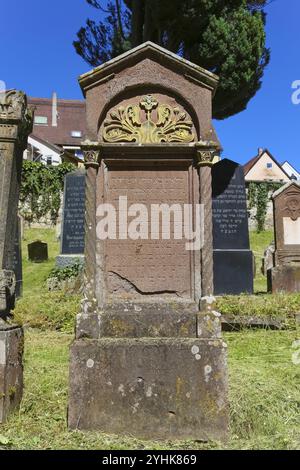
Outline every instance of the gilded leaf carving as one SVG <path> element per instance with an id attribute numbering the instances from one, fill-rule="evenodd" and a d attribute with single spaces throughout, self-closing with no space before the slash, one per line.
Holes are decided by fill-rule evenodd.
<path id="1" fill-rule="evenodd" d="M 104 141 L 112 143 L 123 142 L 128 142 L 144 144 L 169 143 L 189 143 L 195 140 L 192 121 L 188 119 L 187 114 L 176 107 L 174 108 L 166 104 L 161 104 L 151 95 L 147 95 L 140 101 L 139 105 L 130 104 L 125 107 L 121 106 L 117 109 L 110 112 L 109 118 L 104 121 L 103 134 Z"/>

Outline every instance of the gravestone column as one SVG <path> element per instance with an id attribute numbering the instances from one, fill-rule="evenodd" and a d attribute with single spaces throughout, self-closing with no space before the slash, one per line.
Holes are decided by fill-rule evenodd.
<path id="1" fill-rule="evenodd" d="M 20 404 L 23 388 L 23 368 L 22 364 L 23 342 L 23 329 L 7 321 L 14 306 L 16 290 L 16 277 L 14 271 L 15 236 L 17 224 L 17 213 L 22 166 L 23 152 L 27 145 L 27 138 L 32 129 L 32 112 L 28 110 L 26 96 L 21 92 L 14 90 L 10 90 L 0 94 L 0 423 L 4 422 L 10 412 Z"/>
<path id="2" fill-rule="evenodd" d="M 95 279 L 96 279 L 96 205 L 97 190 L 96 192 L 98 170 L 100 165 L 100 149 L 98 143 L 85 142 L 82 146 L 84 157 L 86 172 L 85 218 L 85 248 L 84 291 L 84 295 L 81 312 L 77 317 L 76 338 L 85 337 L 99 337 L 99 319 L 96 313 L 97 308 Z"/>
<path id="3" fill-rule="evenodd" d="M 204 214 L 204 218 L 203 222 L 204 226 L 204 237 L 201 258 L 202 285 L 201 294 L 204 297 L 213 295 L 214 289 L 213 266 L 213 237 L 212 214 L 212 174 L 211 170 L 213 158 L 218 147 L 218 144 L 213 142 L 200 142 L 196 144 L 196 163 L 198 167 L 200 188 L 200 202 L 203 206 Z"/>

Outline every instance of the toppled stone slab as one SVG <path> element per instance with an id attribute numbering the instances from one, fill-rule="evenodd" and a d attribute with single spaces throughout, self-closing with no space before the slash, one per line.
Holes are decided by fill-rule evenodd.
<path id="1" fill-rule="evenodd" d="M 239 331 L 245 328 L 257 328 L 277 330 L 281 330 L 287 327 L 286 317 L 277 318 L 252 316 L 250 316 L 224 314 L 223 314 L 221 318 L 222 328 L 223 331 Z"/>
<path id="2" fill-rule="evenodd" d="M 109 339 L 96 340 L 76 340 L 71 347 L 69 416 L 68 420 L 70 429 L 92 429 L 112 433 L 132 435 L 141 438 L 175 439 L 224 440 L 228 431 L 227 376 L 227 363 L 226 344 L 221 340 L 173 339 Z"/>

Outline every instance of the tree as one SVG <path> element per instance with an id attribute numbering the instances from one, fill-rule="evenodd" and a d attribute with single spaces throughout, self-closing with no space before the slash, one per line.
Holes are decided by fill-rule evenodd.
<path id="1" fill-rule="evenodd" d="M 270 59 L 270 51 L 266 47 L 265 23 L 266 15 L 264 8 L 271 0 L 110 0 L 106 2 L 102 0 L 85 0 L 92 6 L 101 11 L 106 16 L 98 22 L 88 19 L 85 26 L 81 28 L 74 43 L 75 50 L 91 65 L 95 67 L 145 41 L 150 40 L 182 56 L 220 76 L 220 84 L 214 99 L 213 113 L 215 118 L 222 119 L 243 111 L 250 100 L 260 88 L 264 71 Z"/>

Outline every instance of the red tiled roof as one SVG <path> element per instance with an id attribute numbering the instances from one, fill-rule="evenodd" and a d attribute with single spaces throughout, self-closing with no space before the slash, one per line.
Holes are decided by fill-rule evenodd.
<path id="1" fill-rule="evenodd" d="M 35 108 L 35 116 L 43 116 L 48 118 L 48 125 L 34 125 L 33 131 L 33 135 L 51 143 L 55 145 L 64 146 L 62 145 L 75 146 L 79 146 L 82 141 L 84 140 L 86 132 L 86 105 L 84 100 L 69 100 L 57 99 L 57 127 L 52 127 L 52 99 L 42 98 L 38 98 L 28 97 L 28 105 Z M 81 131 L 82 135 L 80 138 L 72 137 L 72 131 Z"/>

